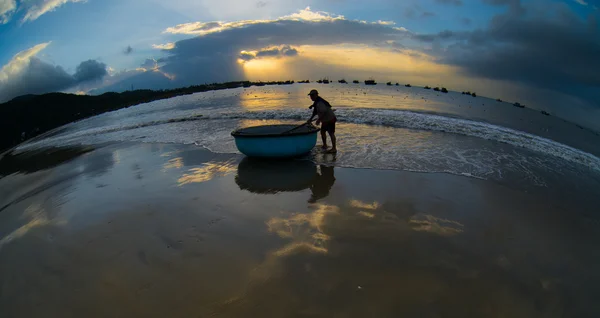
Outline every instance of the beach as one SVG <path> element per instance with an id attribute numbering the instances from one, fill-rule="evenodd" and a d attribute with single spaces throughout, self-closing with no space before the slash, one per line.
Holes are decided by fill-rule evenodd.
<path id="1" fill-rule="evenodd" d="M 600 308 L 597 302 L 600 226 L 600 138 L 596 132 L 538 111 L 451 92 L 445 95 L 420 88 L 323 85 L 317 88 L 334 106 L 337 118 L 338 154 L 330 155 L 315 150 L 297 159 L 276 161 L 248 159 L 238 151 L 230 132 L 241 127 L 306 121 L 309 114 L 305 83 L 278 87 L 240 88 L 187 95 L 126 108 L 69 124 L 21 144 L 0 156 L 0 317 L 498 317 L 598 317 Z"/>
<path id="2" fill-rule="evenodd" d="M 449 174 L 335 167 L 327 162 L 336 158 L 323 158 L 319 165 L 308 159 L 268 163 L 253 161 L 238 155 L 214 153 L 193 145 L 146 143 L 117 143 L 91 149 L 56 149 L 17 160 L 29 164 L 0 180 L 3 197 L 0 227 L 5 234 L 0 242 L 0 314 L 4 317 L 302 317 L 387 317 L 410 316 L 433 317 L 592 317 L 600 312 L 593 296 L 598 293 L 598 219 L 595 199 L 573 206 L 571 193 L 555 196 L 519 191 L 495 182 Z M 54 160 L 54 166 L 36 170 L 36 164 Z"/>

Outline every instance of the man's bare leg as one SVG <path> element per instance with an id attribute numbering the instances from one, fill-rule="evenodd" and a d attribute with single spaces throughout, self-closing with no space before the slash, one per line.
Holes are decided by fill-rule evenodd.
<path id="1" fill-rule="evenodd" d="M 327 149 L 327 145 L 326 141 L 327 139 L 326 135 L 326 131 L 322 130 L 324 131 L 321 131 L 322 143 L 323 141 L 323 143 L 321 148 L 323 149 Z"/>
<path id="2" fill-rule="evenodd" d="M 335 153 L 337 152 L 336 143 L 336 138 L 335 133 L 329 133 L 331 140 L 332 144 L 332 148 L 328 152 Z"/>

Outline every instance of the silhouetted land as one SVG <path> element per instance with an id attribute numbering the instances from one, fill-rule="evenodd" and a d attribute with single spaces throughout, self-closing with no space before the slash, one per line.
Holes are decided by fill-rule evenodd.
<path id="1" fill-rule="evenodd" d="M 224 83 L 200 85 L 166 90 L 137 90 L 118 93 L 110 92 L 98 96 L 80 95 L 60 93 L 51 93 L 40 95 L 27 95 L 21 96 L 0 105 L 0 152 L 16 145 L 25 140 L 29 139 L 66 124 L 103 113 L 129 107 L 134 105 L 172 97 L 206 91 L 242 87 L 269 85 L 279 85 L 292 84 L 294 81 L 262 82 L 237 81 Z"/>

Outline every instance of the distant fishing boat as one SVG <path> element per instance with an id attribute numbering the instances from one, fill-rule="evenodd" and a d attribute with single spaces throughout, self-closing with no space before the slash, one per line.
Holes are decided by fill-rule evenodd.
<path id="1" fill-rule="evenodd" d="M 399 86 L 399 83 L 396 83 L 395 86 Z"/>
<path id="2" fill-rule="evenodd" d="M 347 81 L 344 79 L 342 79 L 337 81 L 340 83 L 347 84 Z"/>
<path id="3" fill-rule="evenodd" d="M 369 79 L 364 81 L 365 85 L 375 85 L 377 84 L 374 79 Z"/>
<path id="4" fill-rule="evenodd" d="M 515 106 L 520 108 L 524 108 L 525 106 L 520 104 L 520 103 L 517 102 L 513 104 Z"/>
<path id="5" fill-rule="evenodd" d="M 355 84 L 358 84 L 360 82 L 357 80 L 353 80 L 354 85 Z"/>
<path id="6" fill-rule="evenodd" d="M 412 87 L 411 84 L 406 84 L 405 87 Z"/>
<path id="7" fill-rule="evenodd" d="M 390 86 L 393 84 L 391 82 L 387 82 L 386 85 Z"/>
<path id="8" fill-rule="evenodd" d="M 431 89 L 431 87 L 427 86 L 425 86 L 424 89 Z"/>
<path id="9" fill-rule="evenodd" d="M 320 80 L 316 80 L 318 81 L 316 82 L 320 84 L 323 83 L 323 80 L 319 79 Z"/>
<path id="10" fill-rule="evenodd" d="M 442 87 L 441 92 L 444 93 L 448 93 L 448 90 L 444 87 Z"/>
<path id="11" fill-rule="evenodd" d="M 435 91 L 440 91 L 440 88 L 439 87 L 435 87 L 434 90 Z"/>
<path id="12" fill-rule="evenodd" d="M 302 80 L 297 83 L 310 83 L 310 81 L 308 80 Z"/>
<path id="13" fill-rule="evenodd" d="M 324 84 L 328 84 L 331 82 L 327 79 L 323 79 L 322 83 Z"/>

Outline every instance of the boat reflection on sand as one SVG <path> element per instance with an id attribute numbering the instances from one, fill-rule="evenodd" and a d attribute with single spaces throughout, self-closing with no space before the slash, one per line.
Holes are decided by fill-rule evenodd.
<path id="1" fill-rule="evenodd" d="M 312 193 L 308 202 L 313 203 L 328 196 L 331 188 L 335 182 L 334 171 L 334 167 L 323 165 L 318 166 L 310 160 L 286 160 L 282 161 L 268 160 L 262 160 L 254 158 L 246 157 L 239 163 L 237 174 L 235 180 L 240 189 L 259 194 L 275 194 L 281 192 L 296 192 L 310 189 Z"/>

